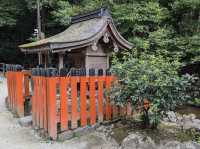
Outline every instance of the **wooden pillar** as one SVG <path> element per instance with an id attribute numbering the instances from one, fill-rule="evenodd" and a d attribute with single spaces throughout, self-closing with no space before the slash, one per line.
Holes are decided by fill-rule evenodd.
<path id="1" fill-rule="evenodd" d="M 64 56 L 64 54 L 62 53 L 57 54 L 59 55 L 59 69 L 62 69 L 64 66 L 63 62 Z"/>
<path id="2" fill-rule="evenodd" d="M 44 67 L 47 68 L 48 58 L 48 52 L 45 52 L 44 57 Z"/>
<path id="3" fill-rule="evenodd" d="M 109 58 L 110 60 L 110 55 L 108 53 L 107 58 L 107 69 L 111 68 L 110 67 Z"/>
<path id="4" fill-rule="evenodd" d="M 40 51 L 38 54 L 38 63 L 39 65 L 42 64 L 42 53 Z"/>

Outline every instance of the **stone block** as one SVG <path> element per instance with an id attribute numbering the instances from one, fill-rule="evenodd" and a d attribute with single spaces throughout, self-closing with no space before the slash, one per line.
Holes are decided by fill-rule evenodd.
<path id="1" fill-rule="evenodd" d="M 67 131 L 65 131 L 59 134 L 58 136 L 58 140 L 63 141 L 71 139 L 75 136 L 74 135 L 73 131 L 69 130 Z"/>
<path id="2" fill-rule="evenodd" d="M 24 116 L 26 117 L 19 118 L 19 120 L 18 121 L 21 126 L 26 127 L 33 125 L 32 124 L 32 116 Z"/>

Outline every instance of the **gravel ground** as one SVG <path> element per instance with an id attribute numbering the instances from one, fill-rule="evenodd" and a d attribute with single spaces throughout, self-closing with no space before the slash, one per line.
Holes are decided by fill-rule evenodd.
<path id="1" fill-rule="evenodd" d="M 13 117 L 13 115 L 9 112 L 5 106 L 5 97 L 7 96 L 7 92 L 6 79 L 1 76 L 3 75 L 0 75 L 0 126 L 0 149 L 100 149 L 111 148 L 108 146 L 112 145 L 107 141 L 105 141 L 105 140 L 94 133 L 70 140 L 63 142 L 51 142 L 47 140 L 44 140 L 35 134 L 33 130 L 29 127 L 28 128 L 22 127 L 18 124 L 17 120 L 18 119 Z"/>

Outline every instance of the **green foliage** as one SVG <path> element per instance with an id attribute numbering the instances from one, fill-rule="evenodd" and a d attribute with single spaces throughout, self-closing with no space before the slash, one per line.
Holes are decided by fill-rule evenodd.
<path id="1" fill-rule="evenodd" d="M 200 106 L 200 98 L 195 98 L 191 101 L 189 101 L 189 104 L 195 106 Z"/>
<path id="2" fill-rule="evenodd" d="M 199 140 L 198 140 L 200 136 L 200 133 L 194 129 L 190 129 L 186 130 L 183 130 L 175 134 L 176 135 L 176 139 L 181 142 L 183 142 L 192 141 L 190 140 L 194 141 L 198 143 Z"/>
<path id="3" fill-rule="evenodd" d="M 171 11 L 172 17 L 171 21 L 174 25 L 175 28 L 177 32 L 176 39 L 177 42 L 175 42 L 177 47 L 178 48 L 183 52 L 182 59 L 183 62 L 187 64 L 195 61 L 199 61 L 199 55 L 200 47 L 199 42 L 200 34 L 199 36 L 200 26 L 200 1 L 198 0 L 193 0 L 189 1 L 185 0 L 177 0 L 172 3 L 171 4 Z"/>
<path id="4" fill-rule="evenodd" d="M 64 1 L 58 1 L 57 4 L 57 9 L 55 9 L 54 12 L 53 10 L 51 14 L 52 14 L 55 21 L 60 23 L 60 24 L 65 26 L 69 24 L 71 20 L 70 16 L 71 17 L 73 14 L 74 16 L 74 10 L 75 10 L 68 2 Z"/>
<path id="5" fill-rule="evenodd" d="M 196 141 L 199 145 L 200 143 L 200 134 L 197 138 L 196 136 Z"/>
<path id="6" fill-rule="evenodd" d="M 178 105 L 185 103 L 191 97 L 186 93 L 187 89 L 191 84 L 194 80 L 194 77 L 187 75 L 179 76 L 177 71 L 180 66 L 179 60 L 173 60 L 170 58 L 163 58 L 163 56 L 145 55 L 138 56 L 140 57 L 136 58 L 131 55 L 123 57 L 123 63 L 116 58 L 114 58 L 113 63 L 112 72 L 117 76 L 119 80 L 118 85 L 114 85 L 112 93 L 113 93 L 113 97 L 115 101 L 123 104 L 130 100 L 133 106 L 139 103 L 143 103 L 146 98 L 152 103 L 152 107 L 150 111 L 152 113 L 152 117 L 153 123 L 157 123 L 159 118 L 160 114 L 169 110 L 173 110 Z"/>
<path id="7" fill-rule="evenodd" d="M 159 3 L 155 1 L 136 1 L 132 0 L 128 5 L 127 3 L 121 4 L 114 4 L 112 10 L 114 18 L 118 23 L 119 21 L 119 27 L 121 31 L 129 40 L 133 42 L 138 50 L 144 50 L 148 51 L 151 47 L 151 43 L 149 39 L 149 35 L 154 32 L 158 30 L 161 25 L 162 22 L 169 17 L 169 13 L 167 9 L 163 7 L 160 7 Z"/>
<path id="8" fill-rule="evenodd" d="M 200 60 L 199 54 L 199 50 L 200 10 L 200 4 L 199 0 L 173 0 L 175 1 L 167 0 L 129 0 L 129 1 L 101 0 L 40 0 L 41 4 L 42 26 L 42 31 L 45 33 L 46 37 L 57 33 L 61 31 L 69 25 L 72 15 L 92 10 L 104 6 L 108 7 L 111 10 L 114 21 L 117 27 L 124 37 L 130 41 L 135 45 L 138 54 L 142 54 L 145 52 L 146 54 L 161 55 L 164 57 L 171 57 L 180 58 L 179 62 L 184 63 L 189 63 Z M 36 0 L 0 0 L 0 28 L 11 27 L 15 30 L 20 30 L 20 41 L 16 44 L 27 42 L 30 37 L 32 37 L 33 29 L 36 28 Z M 14 34 L 19 35 L 19 32 L 9 32 L 7 36 L 2 39 L 9 39 Z M 19 29 L 23 27 L 23 32 Z M 4 45 L 4 40 L 1 44 Z M 3 29 L 5 33 L 7 30 Z M 1 36 L 0 40 L 2 40 Z"/>
<path id="9" fill-rule="evenodd" d="M 17 1 L 19 0 L 0 0 L 0 27 L 5 26 L 5 25 L 12 26 L 16 25 L 17 20 L 17 16 L 22 12 L 23 5 L 20 5 L 22 4 Z"/>

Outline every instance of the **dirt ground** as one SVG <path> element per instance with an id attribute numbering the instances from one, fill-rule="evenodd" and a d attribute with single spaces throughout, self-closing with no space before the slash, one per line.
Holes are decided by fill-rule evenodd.
<path id="1" fill-rule="evenodd" d="M 109 142 L 100 137 L 94 133 L 88 134 L 88 135 L 63 142 L 51 142 L 47 140 L 45 140 L 36 135 L 32 129 L 28 127 L 21 127 L 18 123 L 18 119 L 13 117 L 13 115 L 9 112 L 5 106 L 5 97 L 7 96 L 7 92 L 6 79 L 4 78 L 0 75 L 0 128 L 0 149 L 100 149 L 111 148 Z"/>

